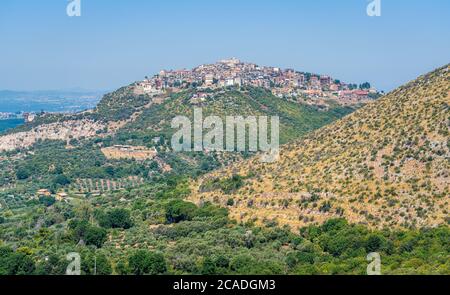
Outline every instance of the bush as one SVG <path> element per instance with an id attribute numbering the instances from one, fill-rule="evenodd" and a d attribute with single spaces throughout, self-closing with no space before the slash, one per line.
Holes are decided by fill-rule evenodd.
<path id="1" fill-rule="evenodd" d="M 348 224 L 348 222 L 344 219 L 331 219 L 327 221 L 322 225 L 322 230 L 325 232 L 337 231 L 347 226 Z"/>
<path id="2" fill-rule="evenodd" d="M 54 184 L 57 185 L 65 186 L 71 183 L 70 179 L 66 176 L 62 174 L 61 174 L 57 176 L 56 176 L 54 180 Z"/>
<path id="3" fill-rule="evenodd" d="M 35 273 L 38 275 L 64 275 L 66 271 L 67 265 L 67 261 L 61 257 L 60 257 L 55 254 L 50 254 L 49 256 L 48 254 L 48 259 L 43 260 L 38 263 Z"/>
<path id="4" fill-rule="evenodd" d="M 101 226 L 105 228 L 119 228 L 128 229 L 132 227 L 133 223 L 130 216 L 130 211 L 125 209 L 114 209 L 106 213 L 99 211 L 96 212 L 96 218 L 100 225 Z"/>
<path id="5" fill-rule="evenodd" d="M 96 248 L 101 248 L 103 244 L 107 238 L 107 233 L 105 229 L 90 225 L 86 220 L 73 220 L 69 222 L 69 229 L 71 229 L 71 233 L 74 240 L 77 242 L 82 239 L 83 239 L 86 245 L 92 245 L 98 247 Z"/>
<path id="6" fill-rule="evenodd" d="M 243 274 L 252 273 L 256 270 L 252 269 L 255 266 L 256 262 L 254 258 L 249 255 L 245 254 L 243 254 L 233 257 L 233 258 L 230 263 L 230 269 L 238 274 Z"/>
<path id="7" fill-rule="evenodd" d="M 213 191 L 220 189 L 221 190 L 226 194 L 231 194 L 239 190 L 244 184 L 244 180 L 242 176 L 238 175 L 233 175 L 231 178 L 223 179 L 216 178 L 216 179 L 209 181 L 201 185 L 200 191 L 204 192 L 208 192 Z"/>
<path id="8" fill-rule="evenodd" d="M 85 252 L 82 256 L 82 263 L 81 265 L 82 273 L 88 275 L 108 275 L 112 274 L 112 269 L 111 264 L 108 259 L 103 253 L 89 252 Z"/>
<path id="9" fill-rule="evenodd" d="M 167 222 L 172 223 L 178 223 L 182 221 L 192 220 L 192 218 L 196 215 L 197 211 L 197 206 L 192 203 L 186 202 L 179 200 L 175 200 L 170 202 L 166 205 L 166 218 Z"/>
<path id="10" fill-rule="evenodd" d="M 30 275 L 34 273 L 35 269 L 35 264 L 30 256 L 23 253 L 15 252 L 11 249 L 6 247 L 0 247 L 0 275 Z"/>
<path id="11" fill-rule="evenodd" d="M 208 258 L 205 258 L 202 264 L 201 273 L 203 275 L 212 275 L 216 274 L 216 266 L 214 262 L 211 258 L 207 257 Z"/>
<path id="12" fill-rule="evenodd" d="M 18 180 L 25 180 L 29 178 L 31 174 L 31 173 L 28 169 L 24 168 L 19 168 L 16 173 L 16 176 Z"/>
<path id="13" fill-rule="evenodd" d="M 88 227 L 85 233 L 85 239 L 86 245 L 93 245 L 97 247 L 97 248 L 101 248 L 103 244 L 107 239 L 107 233 L 105 229 L 91 226 L 92 227 Z"/>
<path id="14" fill-rule="evenodd" d="M 368 253 L 373 252 L 380 251 L 385 243 L 386 242 L 384 237 L 381 236 L 376 234 L 370 234 L 368 238 L 365 246 L 366 250 Z"/>
<path id="15" fill-rule="evenodd" d="M 205 217 L 222 218 L 226 218 L 228 215 L 228 211 L 226 208 L 222 208 L 214 205 L 208 202 L 201 206 L 203 207 L 197 209 L 195 213 L 194 212 L 195 217 Z"/>
<path id="16" fill-rule="evenodd" d="M 53 205 L 56 201 L 56 199 L 54 197 L 50 196 L 43 196 L 39 197 L 39 202 L 47 207 L 49 207 Z"/>
<path id="17" fill-rule="evenodd" d="M 73 238 L 77 242 L 84 237 L 88 227 L 89 227 L 89 223 L 85 220 L 83 220 L 73 219 L 75 220 L 71 220 L 68 225 L 70 230 L 71 230 Z"/>
<path id="18" fill-rule="evenodd" d="M 159 253 L 151 252 L 144 250 L 139 250 L 132 254 L 129 258 L 129 266 L 133 274 L 138 275 L 153 275 L 162 274 L 166 272 L 167 268 L 165 259 L 163 255 Z"/>

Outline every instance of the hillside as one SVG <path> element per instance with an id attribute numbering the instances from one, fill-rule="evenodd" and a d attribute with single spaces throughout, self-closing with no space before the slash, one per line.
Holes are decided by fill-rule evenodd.
<path id="1" fill-rule="evenodd" d="M 450 187 L 450 142 L 449 137 L 450 115 L 450 74 L 448 65 L 397 89 L 378 101 L 370 104 L 339 121 L 310 134 L 306 137 L 282 147 L 280 161 L 270 164 L 261 164 L 257 158 L 245 161 L 208 175 L 192 185 L 194 192 L 189 199 L 198 203 L 208 201 L 229 207 L 232 217 L 240 221 L 254 222 L 258 224 L 287 224 L 295 228 L 314 223 L 321 223 L 331 218 L 344 217 L 351 222 L 367 224 L 372 227 L 419 227 L 434 226 L 448 222 Z"/>
<path id="2" fill-rule="evenodd" d="M 76 252 L 81 254 L 83 275 L 138 274 L 366 274 L 368 252 L 379 252 L 383 259 L 383 274 L 449 274 L 448 249 L 449 227 L 445 226 L 429 229 L 370 228 L 356 223 L 346 211 L 337 211 L 337 199 L 327 198 L 321 190 L 327 179 L 319 172 L 301 177 L 308 167 L 330 166 L 329 171 L 338 174 L 333 161 L 352 153 L 357 153 L 359 148 L 369 151 L 371 144 L 363 142 L 362 137 L 353 138 L 359 130 L 358 118 L 381 109 L 377 102 L 335 124 L 313 132 L 355 110 L 331 103 L 326 109 L 281 98 L 262 88 L 250 87 L 234 87 L 208 91 L 201 101 L 195 100 L 196 88 L 154 96 L 135 93 L 130 85 L 106 96 L 95 110 L 70 116 L 55 115 L 45 116 L 20 130 L 30 143 L 26 147 L 18 140 L 19 148 L 0 153 L 0 274 L 64 274 L 68 265 L 67 253 Z M 261 165 L 260 160 L 241 162 L 251 154 L 171 153 L 168 143 L 171 135 L 170 119 L 179 114 L 190 116 L 194 106 L 203 108 L 205 114 L 280 115 L 280 137 L 287 144 L 280 163 L 272 165 Z M 429 114 L 431 123 L 423 124 L 426 128 L 448 116 L 448 95 L 441 104 L 440 91 L 429 95 L 425 109 L 433 110 L 438 103 L 447 108 L 442 113 L 440 108 Z M 386 136 L 389 140 L 398 138 L 393 130 L 366 127 L 367 137 Z M 195 187 L 190 187 L 189 177 L 195 179 L 234 160 L 241 163 L 207 176 Z M 388 115 L 372 115 L 373 124 L 387 124 Z M 436 160 L 438 155 L 448 157 L 448 145 L 443 154 L 438 151 L 432 161 L 447 171 L 445 164 Z M 301 213 L 293 204 L 297 196 L 305 196 Z M 357 190 L 359 183 L 348 174 L 349 189 Z M 357 161 L 347 158 L 342 167 L 358 167 Z M 433 84 L 448 81 L 447 71 L 444 78 L 429 77 Z M 270 202 L 260 203 L 265 184 Z M 257 222 L 239 223 L 236 219 L 248 220 L 257 215 L 261 217 Z M 308 226 L 295 230 L 300 214 L 305 214 L 301 224 Z M 310 226 L 322 218 L 331 218 L 322 224 Z M 398 92 L 410 95 L 409 86 Z M 182 199 L 189 198 L 198 202 L 198 206 Z M 200 201 L 200 197 L 209 198 L 215 203 Z M 338 195 L 338 190 L 333 190 L 330 182 L 330 194 Z M 379 104 L 390 106 L 392 98 Z M 382 112 L 401 113 L 393 108 Z M 429 117 L 421 113 L 417 121 Z M 444 132 L 435 124 L 437 134 Z M 17 129 L 5 136 L 17 135 Z M 290 223 L 295 227 L 276 226 Z M 399 108 L 409 104 L 399 101 Z M 439 138 L 448 138 L 448 132 Z M 433 173 L 438 170 L 431 166 Z"/>
<path id="3" fill-rule="evenodd" d="M 178 115 L 192 116 L 194 107 L 202 107 L 205 115 L 212 114 L 223 116 L 228 115 L 279 115 L 282 128 L 280 139 L 283 144 L 334 121 L 354 111 L 357 106 L 349 107 L 330 103 L 327 109 L 294 102 L 275 96 L 269 91 L 260 88 L 248 87 L 232 87 L 224 89 L 206 91 L 207 95 L 200 103 L 192 99 L 198 90 L 191 89 L 152 96 L 137 92 L 134 83 L 104 96 L 97 107 L 91 111 L 70 115 L 49 114 L 38 118 L 33 122 L 16 129 L 10 130 L 0 138 L 0 155 L 3 150 L 4 159 L 1 166 L 6 168 L 0 172 L 0 187 L 15 187 L 13 191 L 6 189 L 7 193 L 25 193 L 30 198 L 38 189 L 45 188 L 55 192 L 59 190 L 75 192 L 80 190 L 79 182 L 92 181 L 97 192 L 96 182 L 117 181 L 130 177 L 143 178 L 147 183 L 167 174 L 176 174 L 182 176 L 196 176 L 247 156 L 247 154 L 222 154 L 189 153 L 177 154 L 171 152 L 170 140 L 175 131 L 171 127 L 171 120 Z M 105 157 L 101 150 L 116 145 L 130 146 L 140 149 L 157 149 L 157 156 L 134 161 L 125 157 L 117 159 Z M 61 184 L 58 180 L 62 174 L 66 180 Z"/>
<path id="4" fill-rule="evenodd" d="M 356 107 L 340 106 L 336 104 L 325 110 L 317 107 L 296 103 L 274 96 L 268 91 L 261 88 L 247 87 L 241 88 L 231 88 L 223 90 L 210 91 L 206 93 L 206 98 L 198 102 L 192 98 L 197 92 L 191 90 L 175 93 L 164 99 L 162 103 L 156 104 L 152 107 L 144 109 L 142 113 L 118 132 L 118 137 L 123 138 L 127 136 L 134 139 L 140 138 L 142 144 L 149 144 L 148 139 L 142 138 L 150 135 L 159 136 L 163 135 L 166 139 L 170 139 L 174 131 L 171 127 L 171 118 L 181 115 L 193 118 L 194 107 L 202 109 L 204 116 L 215 115 L 225 118 L 225 116 L 279 116 L 281 128 L 280 140 L 285 143 L 295 138 L 301 137 L 309 132 L 321 127 L 354 111 Z"/>

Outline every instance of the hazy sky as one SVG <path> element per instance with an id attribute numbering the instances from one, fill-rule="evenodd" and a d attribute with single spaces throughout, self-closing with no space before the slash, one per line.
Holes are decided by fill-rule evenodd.
<path id="1" fill-rule="evenodd" d="M 213 62 L 219 59 L 233 56 L 262 65 L 286 67 L 323 74 L 329 74 L 344 81 L 357 83 L 369 81 L 380 89 L 389 90 L 426 72 L 450 62 L 450 0 L 382 0 L 382 17 L 370 17 L 365 13 L 369 0 L 324 0 L 296 1 L 230 0 L 225 1 L 201 0 L 81 0 L 81 17 L 70 17 L 66 13 L 67 0 L 0 0 L 0 89 L 24 90 L 81 88 L 92 89 L 113 89 L 153 74 L 162 69 L 190 68 L 199 64 Z"/>

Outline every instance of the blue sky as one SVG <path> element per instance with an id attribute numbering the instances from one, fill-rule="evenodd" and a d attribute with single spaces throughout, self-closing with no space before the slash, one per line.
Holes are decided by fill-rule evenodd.
<path id="1" fill-rule="evenodd" d="M 296 1 L 232 0 L 223 1 L 189 0 L 81 0 L 82 16 L 69 18 L 66 13 L 67 0 L 2 0 L 0 6 L 0 89 L 26 90 L 83 88 L 88 89 L 114 89 L 165 69 L 190 68 L 199 64 L 213 62 L 219 59 L 234 56 L 243 60 L 259 64 L 293 68 L 299 70 L 331 75 L 344 81 L 357 83 L 369 81 L 380 89 L 390 90 L 426 72 L 450 62 L 450 0 L 382 0 L 382 17 L 368 17 L 365 10 L 370 0 L 324 0 Z"/>

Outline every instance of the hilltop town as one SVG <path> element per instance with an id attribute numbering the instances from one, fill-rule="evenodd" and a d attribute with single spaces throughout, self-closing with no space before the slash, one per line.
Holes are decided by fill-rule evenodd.
<path id="1" fill-rule="evenodd" d="M 261 66 L 251 63 L 246 63 L 234 58 L 219 61 L 214 64 L 201 65 L 191 70 L 163 70 L 151 78 L 147 77 L 142 81 L 136 83 L 136 91 L 147 94 L 154 95 L 162 94 L 166 91 L 178 91 L 189 88 L 197 88 L 200 92 L 196 96 L 201 99 L 206 94 L 200 91 L 209 89 L 215 89 L 234 86 L 249 86 L 267 88 L 276 96 L 293 99 L 330 99 L 349 104 L 380 97 L 380 93 L 367 82 L 360 85 L 345 83 L 330 76 L 297 71 L 293 69 L 283 69 L 276 67 Z"/>

